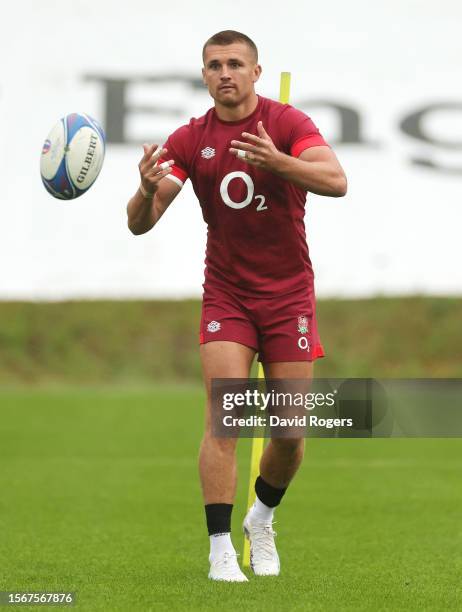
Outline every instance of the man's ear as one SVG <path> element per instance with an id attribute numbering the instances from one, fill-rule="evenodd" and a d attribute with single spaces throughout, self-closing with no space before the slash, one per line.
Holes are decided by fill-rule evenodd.
<path id="1" fill-rule="evenodd" d="M 261 65 L 257 64 L 254 68 L 253 83 L 254 81 L 254 83 L 258 81 L 262 72 L 262 68 Z"/>

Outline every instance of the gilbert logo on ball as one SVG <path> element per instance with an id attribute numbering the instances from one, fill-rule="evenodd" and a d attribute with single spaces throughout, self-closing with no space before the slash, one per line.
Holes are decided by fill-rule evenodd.
<path id="1" fill-rule="evenodd" d="M 67 200 L 77 198 L 88 190 L 95 181 L 99 174 L 104 160 L 105 148 L 105 136 L 102 128 L 97 121 L 88 115 L 72 113 L 59 120 L 52 129 L 44 143 L 42 148 L 40 168 L 42 180 L 48 192 L 56 198 Z"/>

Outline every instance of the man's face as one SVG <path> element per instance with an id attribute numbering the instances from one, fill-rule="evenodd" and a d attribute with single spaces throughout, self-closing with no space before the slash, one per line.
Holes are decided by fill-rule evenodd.
<path id="1" fill-rule="evenodd" d="M 225 106 L 237 106 L 254 91 L 254 84 L 258 79 L 261 73 L 261 66 L 255 63 L 255 58 L 247 43 L 234 43 L 226 46 L 213 45 L 207 46 L 205 50 L 204 65 L 202 72 L 204 84 L 207 85 L 210 94 L 214 100 Z"/>

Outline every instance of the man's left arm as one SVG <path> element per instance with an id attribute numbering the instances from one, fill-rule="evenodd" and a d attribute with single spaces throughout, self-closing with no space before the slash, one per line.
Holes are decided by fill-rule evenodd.
<path id="1" fill-rule="evenodd" d="M 347 191 L 347 180 L 344 172 L 333 151 L 327 146 L 313 146 L 301 152 L 298 159 L 280 152 L 273 172 L 306 190 L 319 195 L 335 197 L 343 197 Z"/>
<path id="2" fill-rule="evenodd" d="M 271 172 L 310 192 L 320 195 L 335 197 L 343 197 L 347 191 L 347 180 L 344 172 L 334 152 L 327 146 L 314 146 L 303 150 L 297 158 L 291 156 L 277 150 L 272 140 L 265 130 L 260 121 L 257 126 L 259 137 L 245 132 L 241 135 L 249 142 L 232 141 L 233 148 L 229 151 L 249 164 Z"/>

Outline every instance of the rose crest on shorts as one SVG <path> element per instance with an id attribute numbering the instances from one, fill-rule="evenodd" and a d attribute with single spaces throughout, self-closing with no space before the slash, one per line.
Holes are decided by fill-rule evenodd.
<path id="1" fill-rule="evenodd" d="M 218 322 L 214 320 L 207 325 L 207 331 L 211 332 L 212 333 L 219 331 L 221 328 L 221 324 Z"/>
<path id="2" fill-rule="evenodd" d="M 298 332 L 301 334 L 307 334 L 308 332 L 308 317 L 302 315 L 298 317 Z"/>

